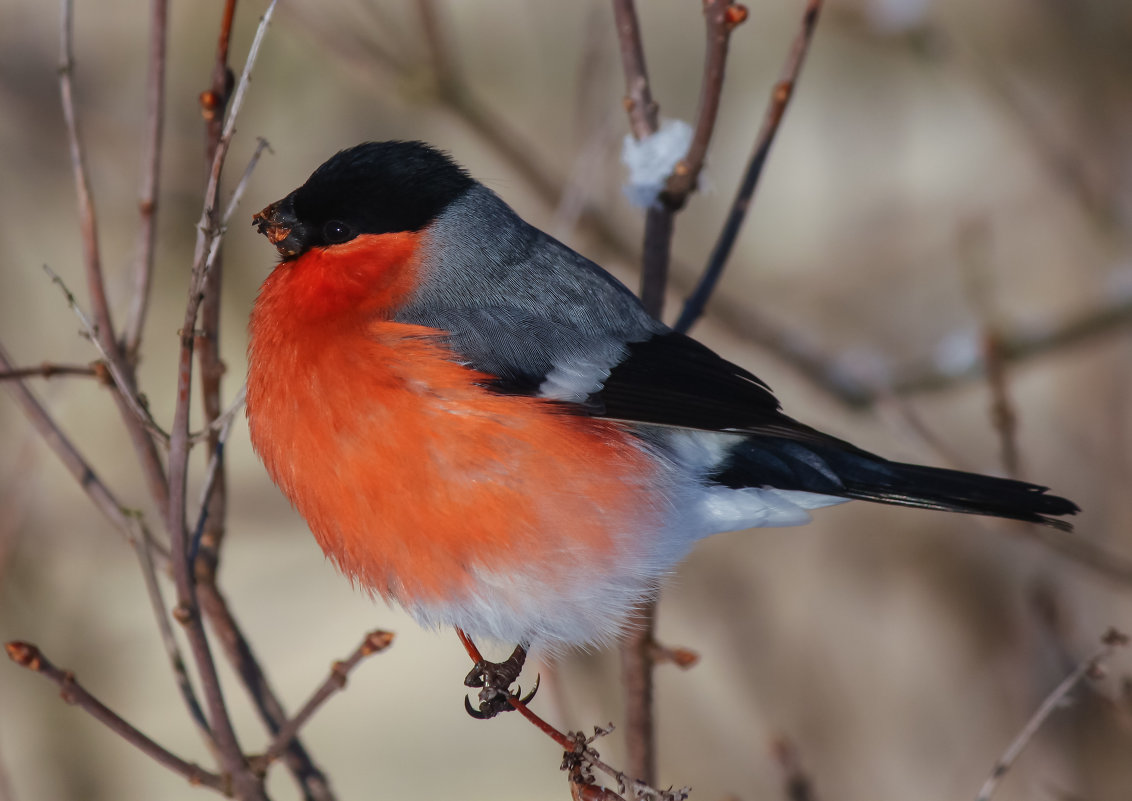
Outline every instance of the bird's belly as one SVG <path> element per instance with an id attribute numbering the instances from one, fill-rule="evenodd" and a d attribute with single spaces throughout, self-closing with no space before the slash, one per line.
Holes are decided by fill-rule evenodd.
<path id="1" fill-rule="evenodd" d="M 494 394 L 481 386 L 482 376 L 444 357 L 428 339 L 402 339 L 393 344 L 368 338 L 364 355 L 340 347 L 322 352 L 306 375 L 284 382 L 263 382 L 254 361 L 249 376 L 248 408 L 252 440 L 272 476 L 307 521 L 326 554 L 352 579 L 401 604 L 427 624 L 452 624 L 506 641 L 583 644 L 616 636 L 625 617 L 654 587 L 656 577 L 683 555 L 657 544 L 672 503 L 659 485 L 656 459 L 639 440 L 615 423 L 566 414 L 541 399 Z"/>

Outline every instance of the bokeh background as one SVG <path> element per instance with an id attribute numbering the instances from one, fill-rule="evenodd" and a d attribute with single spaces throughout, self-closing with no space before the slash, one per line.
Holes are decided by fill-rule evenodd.
<path id="1" fill-rule="evenodd" d="M 795 416 L 892 457 L 1002 474 L 1006 469 L 979 353 L 987 331 L 1040 339 L 1082 320 L 1086 333 L 1006 364 L 1006 391 L 1017 418 L 1018 472 L 1079 502 L 1076 537 L 1113 558 L 1088 566 L 1025 526 L 859 504 L 820 511 L 810 527 L 721 535 L 701 544 L 664 589 L 659 636 L 702 655 L 692 671 L 659 670 L 660 782 L 692 786 L 697 800 L 786 798 L 773 742 L 789 739 L 821 799 L 972 799 L 994 762 L 1039 702 L 1112 625 L 1132 630 L 1132 582 L 1119 572 L 1132 558 L 1132 6 L 1115 0 L 837 0 L 829 3 L 737 252 L 697 336 L 766 379 Z M 446 54 L 469 95 L 440 92 L 417 6 L 408 0 L 288 1 L 268 34 L 229 164 L 234 180 L 260 135 L 272 143 L 225 245 L 223 345 L 229 397 L 243 377 L 246 315 L 274 254 L 243 220 L 296 186 L 334 150 L 366 139 L 422 138 L 447 149 L 523 214 L 635 285 L 642 216 L 622 196 L 623 79 L 608 2 L 438 1 Z M 305 740 L 343 798 L 567 798 L 555 747 L 514 716 L 478 724 L 461 710 L 466 657 L 450 632 L 428 633 L 338 578 L 254 458 L 241 422 L 230 441 L 231 518 L 220 579 L 278 690 L 293 710 L 371 627 L 397 631 L 395 647 L 365 664 L 306 729 Z M 0 639 L 30 639 L 133 723 L 181 755 L 208 763 L 171 681 L 133 555 L 29 428 L 10 399 L 0 395 Z M 57 90 L 58 8 L 52 3 L 0 0 L 0 338 L 19 363 L 86 363 L 97 358 L 41 264 L 82 290 L 80 240 Z M 76 15 L 77 97 L 92 173 L 111 299 L 120 320 L 125 311 L 137 215 L 148 21 L 144 3 L 79 1 Z M 139 375 L 158 420 L 172 414 L 175 354 L 203 180 L 203 136 L 196 95 L 208 85 L 222 3 L 173 2 L 155 296 Z M 43 678 L 0 663 L 0 799 L 206 798 L 64 703 Z M 714 242 L 800 15 L 801 3 L 751 0 L 749 21 L 734 34 L 728 80 L 703 190 L 677 220 L 670 320 Z M 1123 653 L 1042 728 L 995 797 L 1102 801 L 1132 798 L 1132 658 Z M 34 387 L 111 486 L 129 503 L 154 515 L 111 400 L 91 380 L 57 378 Z M 654 92 L 666 117 L 694 118 L 703 50 L 699 2 L 651 0 L 639 4 Z M 541 670 L 547 682 L 537 706 L 561 726 L 584 727 L 622 719 L 616 655 L 577 653 Z M 247 748 L 266 742 L 236 683 L 224 678 Z M 263 2 L 240 3 L 232 60 L 240 66 Z M 277 768 L 270 785 L 274 798 L 296 797 L 288 777 Z M 602 743 L 603 756 L 622 761 L 617 733 Z"/>

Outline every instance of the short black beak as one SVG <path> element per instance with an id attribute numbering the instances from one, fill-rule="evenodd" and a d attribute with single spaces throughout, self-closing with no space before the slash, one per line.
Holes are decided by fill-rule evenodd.
<path id="1" fill-rule="evenodd" d="M 261 234 L 265 235 L 285 259 L 300 255 L 305 249 L 302 240 L 302 228 L 294 214 L 292 196 L 290 196 L 269 205 L 253 217 L 253 223 Z"/>

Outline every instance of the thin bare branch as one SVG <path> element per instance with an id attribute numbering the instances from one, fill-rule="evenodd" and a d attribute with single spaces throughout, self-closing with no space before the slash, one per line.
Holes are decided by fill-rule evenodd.
<path id="1" fill-rule="evenodd" d="M 211 736 L 184 668 L 184 663 L 169 624 L 168 614 L 157 583 L 155 555 L 163 566 L 170 562 L 169 552 L 155 541 L 138 513 L 125 509 L 46 410 L 21 380 L 10 384 L 10 390 L 32 425 L 72 474 L 94 504 L 126 538 L 139 558 L 149 597 L 174 672 L 174 676 L 191 716 L 198 725 L 207 743 L 211 743 Z M 8 370 L 9 356 L 0 344 L 0 370 Z"/>
<path id="2" fill-rule="evenodd" d="M 246 397 L 246 382 L 245 382 L 227 408 L 204 429 L 190 435 L 190 443 L 194 445 L 207 440 L 215 433 L 221 432 L 224 428 L 230 425 L 232 420 L 243 407 Z"/>
<path id="3" fill-rule="evenodd" d="M 714 130 L 719 108 L 731 32 L 748 17 L 746 8 L 727 0 L 706 0 L 703 4 L 706 32 L 705 59 L 696 124 L 688 151 L 669 176 L 660 202 L 674 210 L 681 209 L 696 186 L 704 164 Z"/>
<path id="4" fill-rule="evenodd" d="M 94 326 L 87 317 L 79 305 L 76 298 L 59 275 L 47 265 L 43 265 L 43 269 L 63 293 L 68 304 L 78 319 L 87 337 L 100 355 L 118 393 L 138 421 L 164 444 L 168 444 L 169 434 L 160 427 L 135 393 L 130 379 L 114 354 L 106 349 Z"/>
<path id="5" fill-rule="evenodd" d="M 649 599 L 636 614 L 633 625 L 621 645 L 622 680 L 626 716 L 625 735 L 629 772 L 651 784 L 656 777 L 656 735 L 653 715 L 654 663 L 652 645 L 657 611 L 655 599 Z M 633 137 L 640 141 L 658 130 L 658 106 L 653 98 L 649 82 L 638 18 L 633 0 L 612 0 L 626 88 L 624 103 Z M 674 213 L 670 207 L 657 203 L 646 209 L 640 288 L 642 302 L 649 313 L 659 318 L 662 314 L 669 266 Z"/>
<path id="6" fill-rule="evenodd" d="M 163 130 L 164 126 L 165 80 L 167 56 L 168 0 L 152 0 L 148 82 L 146 92 L 146 119 L 142 177 L 139 201 L 139 223 L 133 268 L 133 291 L 123 336 L 122 349 L 129 364 L 136 363 L 151 293 L 150 289 L 154 265 Z"/>
<path id="7" fill-rule="evenodd" d="M 1104 579 L 1125 587 L 1132 586 L 1132 560 L 1118 553 L 1108 551 L 1087 537 L 1046 526 L 1024 525 L 996 518 L 977 516 L 970 518 L 971 524 L 999 533 L 1019 536 L 1033 541 L 1072 563 L 1088 570 Z M 958 461 L 957 456 L 925 422 L 906 399 L 889 392 L 881 395 L 878 403 L 881 413 L 893 408 L 901 418 L 904 430 L 925 446 L 942 466 L 967 471 L 974 469 L 971 465 Z"/>
<path id="8" fill-rule="evenodd" d="M 157 576 L 157 569 L 153 558 L 154 542 L 151 534 L 138 517 L 134 519 L 136 535 L 131 541 L 140 566 L 150 603 L 176 684 L 191 718 L 201 735 L 203 740 L 215 757 L 217 753 L 216 742 L 189 677 L 184 659 L 172 628 L 168 611 Z"/>
<path id="9" fill-rule="evenodd" d="M 74 100 L 73 79 L 73 0 L 61 0 L 61 62 L 59 72 L 60 90 L 78 202 L 85 271 L 94 317 L 98 340 L 119 374 L 127 374 L 128 370 L 115 338 L 102 270 L 93 197 L 91 192 Z M 165 514 L 168 502 L 165 469 L 149 429 L 138 419 L 129 399 L 137 394 L 130 379 L 126 384 L 132 388 L 126 393 L 117 393 L 113 396 L 143 470 L 148 487 L 160 510 Z"/>
<path id="10" fill-rule="evenodd" d="M 79 684 L 73 673 L 60 669 L 50 662 L 35 645 L 23 642 L 9 642 L 4 646 L 10 658 L 17 664 L 42 675 L 60 687 L 63 700 L 84 710 L 111 730 L 160 764 L 186 778 L 191 784 L 204 786 L 220 792 L 226 792 L 225 783 L 221 776 L 180 758 L 142 733 L 111 710 Z"/>
<path id="11" fill-rule="evenodd" d="M 60 63 L 58 72 L 61 98 L 78 204 L 85 271 L 98 335 L 105 350 L 117 352 L 110 309 L 106 294 L 101 262 L 94 202 L 91 190 L 74 98 L 73 77 L 74 66 L 73 45 L 73 0 L 62 0 L 61 11 Z"/>
<path id="12" fill-rule="evenodd" d="M 231 777 L 238 795 L 251 799 L 265 798 L 261 780 L 248 769 L 227 711 L 208 640 L 202 624 L 192 567 L 189 561 L 186 524 L 187 480 L 190 440 L 188 428 L 195 326 L 211 268 L 218 253 L 221 231 L 210 223 L 217 205 L 221 172 L 252 70 L 276 6 L 276 0 L 272 0 L 261 19 L 248 53 L 243 72 L 233 94 L 211 166 L 200 223 L 181 338 L 177 383 L 178 391 L 170 442 L 168 527 L 170 532 L 172 568 L 178 599 L 175 617 L 183 623 L 200 677 L 203 695 L 217 743 L 222 767 Z"/>
<path id="13" fill-rule="evenodd" d="M 211 504 L 213 494 L 216 490 L 224 455 L 224 449 L 235 419 L 235 413 L 242 405 L 246 388 L 246 383 L 238 396 L 239 405 L 233 405 L 223 417 L 224 422 L 216 433 L 213 447 L 205 477 L 198 508 L 197 522 L 190 542 L 189 563 L 195 563 L 210 515 L 214 511 Z M 214 551 L 217 543 L 212 542 L 209 547 Z M 220 421 L 219 416 L 213 423 Z"/>
<path id="14" fill-rule="evenodd" d="M 1014 739 L 996 763 L 977 795 L 976 801 L 989 801 L 1002 779 L 1045 721 L 1083 679 L 1097 675 L 1103 662 L 1109 659 L 1115 650 L 1128 644 L 1128 636 L 1111 628 L 1102 638 L 1102 646 L 1080 664 L 1050 693 Z"/>
<path id="15" fill-rule="evenodd" d="M 264 768 L 281 756 L 300 730 L 329 698 L 345 687 L 349 673 L 364 659 L 389 647 L 393 641 L 394 635 L 388 631 L 376 630 L 367 634 L 362 642 L 346 660 L 333 663 L 329 674 L 323 683 L 319 686 L 300 710 L 277 734 L 275 738 L 261 758 L 262 764 Z"/>
<path id="16" fill-rule="evenodd" d="M 633 0 L 613 0 L 613 9 L 626 85 L 626 94 L 623 102 L 630 121 L 630 128 L 634 138 L 641 140 L 656 132 L 658 128 L 659 107 L 652 95 L 639 25 Z"/>
<path id="17" fill-rule="evenodd" d="M 753 150 L 738 191 L 733 201 L 725 223 L 696 287 L 685 303 L 679 318 L 674 327 L 678 331 L 687 332 L 703 312 L 725 267 L 747 214 L 770 150 L 792 97 L 814 33 L 822 5 L 822 0 L 808 0 L 802 19 L 801 27 L 793 42 L 779 79 L 772 92 Z"/>
<path id="18" fill-rule="evenodd" d="M 219 560 L 219 549 L 226 531 L 227 505 L 227 477 L 219 431 L 212 426 L 221 413 L 221 381 L 227 369 L 220 356 L 221 314 L 221 292 L 223 263 L 220 245 L 225 228 L 217 197 L 205 209 L 205 227 L 216 240 L 208 280 L 203 283 L 199 328 L 196 332 L 195 348 L 201 379 L 201 399 L 206 427 L 204 431 L 210 462 L 207 481 L 206 506 L 199 516 L 197 533 L 190 541 L 190 561 L 196 571 L 215 571 Z M 217 192 L 223 159 L 219 164 L 216 157 L 223 136 L 224 116 L 233 88 L 233 74 L 229 64 L 231 34 L 238 0 L 226 0 L 222 17 L 209 89 L 200 94 L 202 113 L 205 122 L 205 159 L 206 173 L 211 181 L 213 174 L 208 168 L 216 168 Z M 196 563 L 205 523 L 209 526 L 208 547 L 199 564 Z M 238 186 L 229 205 L 234 210 L 245 184 Z M 251 161 L 257 161 L 259 148 Z"/>
<path id="19" fill-rule="evenodd" d="M 39 365 L 0 371 L 0 381 L 17 380 L 34 377 L 41 377 L 47 379 L 59 376 L 77 376 L 96 377 L 100 375 L 98 367 L 94 365 L 69 365 L 44 362 Z"/>
<path id="20" fill-rule="evenodd" d="M 268 141 L 262 137 L 258 137 L 256 147 L 243 173 L 231 195 L 227 206 L 221 218 L 221 225 L 227 227 L 245 193 L 251 177 L 264 151 L 273 152 Z"/>
<path id="21" fill-rule="evenodd" d="M 1020 476 L 1020 456 L 1016 427 L 1016 415 L 1009 391 L 1008 370 L 1002 351 L 1002 315 L 998 312 L 993 281 L 994 275 L 991 260 L 991 229 L 987 220 L 979 217 L 963 222 L 958 233 L 959 265 L 967 298 L 977 317 L 981 330 L 981 351 L 986 370 L 986 379 L 991 398 L 990 407 L 991 423 L 998 436 L 1003 467 L 1007 475 L 1016 478 Z"/>
<path id="22" fill-rule="evenodd" d="M 46 409 L 31 392 L 22 379 L 4 383 L 31 424 L 72 475 L 93 503 L 125 537 L 133 543 L 137 529 L 131 515 L 118 500 Z M 7 352 L 0 343 L 0 370 L 9 371 L 13 369 Z M 154 547 L 163 561 L 168 560 L 168 553 L 155 543 Z"/>
<path id="23" fill-rule="evenodd" d="M 229 606 L 216 584 L 214 574 L 205 574 L 197 587 L 200 604 L 216 637 L 253 703 L 267 731 L 274 737 L 289 719 L 284 707 L 271 686 L 240 625 L 235 619 Z M 334 801 L 335 797 L 323 772 L 317 767 L 299 739 L 294 737 L 281 758 L 301 786 L 305 798 L 315 801 Z"/>

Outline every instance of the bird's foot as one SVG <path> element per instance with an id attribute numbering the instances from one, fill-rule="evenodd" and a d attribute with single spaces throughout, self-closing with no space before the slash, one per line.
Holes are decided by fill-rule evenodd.
<path id="1" fill-rule="evenodd" d="M 477 660 L 475 666 L 468 674 L 464 682 L 467 687 L 480 689 L 478 696 L 480 702 L 478 709 L 473 706 L 469 698 L 465 696 L 465 708 L 469 715 L 478 719 L 489 719 L 504 711 L 512 709 L 512 701 L 525 705 L 533 699 L 539 687 L 538 678 L 534 688 L 524 697 L 520 687 L 513 694 L 510 688 L 519 676 L 526 659 L 526 651 L 521 645 L 516 647 L 511 656 L 502 662 L 496 663 L 481 659 Z"/>

